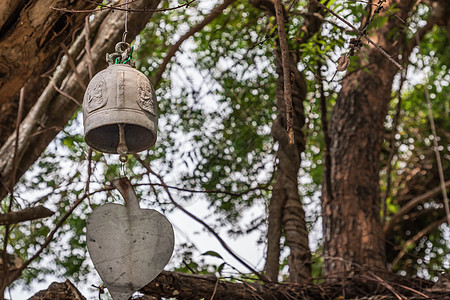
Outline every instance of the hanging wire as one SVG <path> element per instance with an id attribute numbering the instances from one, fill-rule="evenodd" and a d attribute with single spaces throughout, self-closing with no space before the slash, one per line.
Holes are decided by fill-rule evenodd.
<path id="1" fill-rule="evenodd" d="M 128 0 L 126 0 L 126 5 L 125 18 L 124 31 L 122 39 L 122 42 L 126 42 L 126 38 L 128 33 L 128 26 L 127 28 L 128 20 L 128 12 L 129 14 L 128 7 Z"/>

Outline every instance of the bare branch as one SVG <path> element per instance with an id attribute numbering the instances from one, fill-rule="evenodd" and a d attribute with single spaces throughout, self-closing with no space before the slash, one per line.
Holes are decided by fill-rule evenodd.
<path id="1" fill-rule="evenodd" d="M 160 66 L 159 67 L 153 81 L 154 85 L 157 86 L 161 80 L 162 75 L 171 59 L 173 57 L 185 40 L 192 36 L 196 33 L 200 31 L 208 24 L 221 14 L 227 7 L 237 0 L 225 0 L 224 2 L 213 9 L 210 14 L 209 14 L 199 23 L 193 27 L 186 33 L 173 45 L 172 45 Z"/>
<path id="2" fill-rule="evenodd" d="M 410 200 L 406 205 L 402 206 L 400 210 L 394 215 L 392 217 L 389 223 L 386 224 L 384 228 L 385 235 L 391 231 L 393 226 L 397 223 L 398 223 L 400 218 L 406 214 L 412 209 L 421 203 L 432 197 L 433 197 L 441 193 L 441 186 L 432 189 L 425 193 Z M 445 188 L 449 188 L 450 186 L 450 180 L 445 182 Z"/>
<path id="3" fill-rule="evenodd" d="M 18 154 L 18 146 L 19 142 L 20 126 L 23 115 L 24 99 L 24 94 L 25 90 L 22 86 L 20 93 L 18 112 L 16 120 L 16 134 L 14 140 L 14 148 L 12 164 L 12 168 L 11 175 L 12 179 L 9 186 L 10 194 L 9 203 L 7 213 L 11 213 L 14 197 L 14 188 L 17 168 Z M 14 278 L 14 276 L 8 276 L 9 271 L 7 262 L 9 234 L 10 234 L 10 225 L 11 224 L 7 223 L 5 229 L 4 237 L 3 242 L 3 258 L 4 264 L 3 275 L 3 279 L 0 286 L 0 296 L 3 296 L 5 287 L 9 285 L 8 280 Z"/>
<path id="4" fill-rule="evenodd" d="M 127 5 L 124 3 L 116 5 L 106 5 L 99 3 L 97 4 L 101 6 L 101 8 L 94 9 L 88 10 L 77 10 L 73 9 L 59 8 L 51 6 L 50 8 L 54 10 L 59 11 L 71 13 L 90 13 L 98 11 L 103 11 L 108 9 L 113 11 L 115 10 L 133 12 L 144 12 L 148 13 L 161 12 L 169 11 L 179 9 L 184 7 L 188 7 L 191 4 L 198 0 L 190 0 L 190 1 L 184 4 L 180 5 L 176 7 L 163 9 L 149 9 L 145 8 L 141 9 L 130 9 L 122 8 L 122 6 Z M 128 2 L 131 3 L 136 1 L 131 1 L 133 2 Z"/>
<path id="5" fill-rule="evenodd" d="M 38 207 L 29 208 L 19 211 L 13 212 L 9 212 L 5 214 L 0 214 L 0 225 L 9 225 L 18 223 L 26 221 L 44 218 L 52 216 L 54 212 L 48 209 L 43 206 L 36 206 Z"/>
<path id="6" fill-rule="evenodd" d="M 384 55 L 384 56 L 401 70 L 403 70 L 403 67 L 397 62 L 385 51 L 368 37 L 367 36 L 366 34 L 355 27 L 350 23 L 343 18 L 338 15 L 333 11 L 318 1 L 314 0 L 317 4 L 327 11 L 350 27 L 356 32 L 360 35 L 366 40 L 378 49 L 378 51 Z"/>
<path id="7" fill-rule="evenodd" d="M 84 193 L 81 197 L 77 199 L 71 207 L 66 213 L 57 223 L 54 228 L 47 236 L 43 244 L 41 244 L 39 250 L 32 256 L 17 270 L 13 272 L 12 271 L 11 277 L 14 278 L 14 275 L 20 274 L 25 268 L 27 268 L 30 263 L 36 259 L 51 242 L 52 241 L 54 236 L 59 229 L 64 223 L 67 219 L 78 206 L 88 195 L 89 194 Z"/>
<path id="8" fill-rule="evenodd" d="M 81 104 L 78 100 L 66 93 L 60 89 L 59 89 L 54 80 L 50 77 L 50 82 L 55 90 L 59 93 L 72 101 L 79 106 L 81 106 Z"/>
<path id="9" fill-rule="evenodd" d="M 268 188 L 272 185 L 273 175 L 271 179 L 268 183 L 267 183 L 263 185 L 259 185 L 259 186 L 238 192 L 234 192 L 223 190 L 198 190 L 172 186 L 166 185 L 170 189 L 174 189 L 180 191 L 194 193 L 215 194 L 223 194 L 232 196 L 237 197 L 244 195 L 257 190 L 271 190 Z M 146 185 L 160 186 L 165 187 L 165 185 L 156 183 L 152 183 L 148 184 L 144 183 L 145 184 L 138 184 L 133 186 Z"/>
<path id="10" fill-rule="evenodd" d="M 409 246 L 410 247 L 416 243 L 424 236 L 428 234 L 439 226 L 446 221 L 445 217 L 432 223 L 420 231 L 404 244 L 403 248 L 395 258 L 392 262 L 391 269 L 396 267 L 399 262 L 408 251 Z"/>

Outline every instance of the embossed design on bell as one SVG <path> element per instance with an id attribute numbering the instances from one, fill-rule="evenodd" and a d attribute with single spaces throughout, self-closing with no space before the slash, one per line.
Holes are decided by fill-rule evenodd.
<path id="1" fill-rule="evenodd" d="M 141 78 L 140 77 L 139 88 L 139 92 L 138 103 L 141 108 L 152 114 L 156 116 L 156 112 L 155 107 L 156 98 L 155 93 L 148 80 Z"/>
<path id="2" fill-rule="evenodd" d="M 106 104 L 107 100 L 105 96 L 106 90 L 106 84 L 104 79 L 100 74 L 97 78 L 96 76 L 94 81 L 93 79 L 89 84 L 88 88 L 86 89 L 90 92 L 88 92 L 88 98 L 87 107 L 88 111 L 92 111 L 98 109 L 102 107 Z"/>
<path id="3" fill-rule="evenodd" d="M 135 153 L 149 149 L 155 144 L 157 136 L 157 105 L 155 93 L 149 81 L 145 75 L 128 64 L 129 58 L 126 62 L 113 64 L 93 77 L 85 93 L 83 101 L 83 115 L 85 138 L 86 143 L 93 148 L 104 153 L 117 153 L 123 151 L 120 149 L 127 149 L 125 153 Z M 126 143 L 123 144 L 123 137 Z"/>
<path id="4" fill-rule="evenodd" d="M 122 108 L 124 107 L 124 72 L 120 71 L 117 74 L 117 107 Z"/>

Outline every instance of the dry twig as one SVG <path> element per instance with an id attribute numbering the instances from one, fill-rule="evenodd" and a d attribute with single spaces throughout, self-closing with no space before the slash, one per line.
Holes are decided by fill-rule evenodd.
<path id="1" fill-rule="evenodd" d="M 318 1 L 314 0 L 317 4 L 337 18 L 343 22 L 351 28 L 360 35 L 366 40 L 378 49 L 378 51 L 382 53 L 386 58 L 399 68 L 399 70 L 403 70 L 403 67 L 397 62 L 385 51 L 368 37 L 367 36 L 366 34 L 358 29 L 350 23 L 330 9 Z"/>
<path id="2" fill-rule="evenodd" d="M 98 11 L 108 10 L 112 10 L 112 11 L 116 10 L 120 11 L 137 12 L 147 12 L 145 13 L 154 12 L 162 12 L 174 10 L 189 6 L 191 4 L 197 0 L 190 0 L 190 1 L 184 4 L 180 5 L 176 7 L 161 9 L 146 9 L 148 8 L 140 9 L 129 9 L 123 8 L 121 7 L 126 5 L 125 3 L 114 5 L 109 5 L 99 4 L 102 8 L 98 8 L 89 10 L 78 10 L 62 8 L 59 8 L 52 6 L 50 8 L 57 11 L 60 11 L 68 13 L 90 13 Z M 130 2 L 127 3 L 129 3 L 136 2 L 134 1 Z"/>
<path id="3" fill-rule="evenodd" d="M 163 61 L 159 67 L 156 73 L 155 78 L 153 81 L 154 85 L 157 86 L 161 80 L 162 75 L 171 59 L 175 54 L 183 43 L 187 39 L 204 28 L 208 24 L 221 14 L 228 6 L 237 0 L 225 0 L 224 2 L 213 9 L 201 22 L 197 24 L 193 27 L 186 33 L 182 36 L 180 38 L 175 44 L 171 46 L 165 57 Z"/>

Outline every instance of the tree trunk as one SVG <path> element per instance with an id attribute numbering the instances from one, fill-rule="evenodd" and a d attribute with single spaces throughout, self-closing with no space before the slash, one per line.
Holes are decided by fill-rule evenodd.
<path id="1" fill-rule="evenodd" d="M 302 75 L 297 69 L 297 60 L 291 55 L 290 64 L 291 84 L 294 113 L 294 131 L 295 141 L 294 145 L 289 145 L 289 138 L 286 129 L 286 111 L 284 102 L 283 73 L 280 54 L 277 50 L 276 64 L 278 76 L 276 93 L 277 103 L 279 114 L 272 127 L 272 134 L 278 145 L 277 158 L 278 156 L 277 175 L 269 206 L 269 221 L 267 258 L 265 267 L 266 275 L 276 283 L 279 269 L 280 241 L 281 233 L 283 227 L 286 238 L 286 242 L 290 249 L 290 254 L 288 259 L 289 271 L 289 281 L 298 282 L 310 278 L 310 252 L 304 212 L 298 190 L 298 173 L 301 161 L 301 154 L 305 148 L 305 139 L 302 129 L 304 121 L 303 101 L 306 95 L 306 84 Z"/>
<path id="2" fill-rule="evenodd" d="M 385 269 L 386 263 L 384 237 L 380 216 L 379 179 L 381 146 L 383 141 L 384 123 L 390 98 L 393 79 L 399 69 L 375 48 L 371 47 L 362 49 L 360 56 L 369 56 L 368 72 L 362 70 L 351 73 L 342 81 L 342 87 L 331 116 L 330 127 L 331 148 L 330 149 L 331 177 L 330 198 L 324 192 L 322 196 L 324 273 L 328 275 L 343 275 L 355 264 L 374 269 Z M 376 43 L 389 53 L 396 54 L 404 44 L 404 39 L 398 35 L 392 35 L 388 39 L 388 34 L 392 29 L 400 29 L 401 22 L 391 15 L 385 27 L 377 29 L 376 36 L 370 36 Z M 405 20 L 413 1 L 388 1 L 390 6 L 395 2 L 398 15 Z"/>

